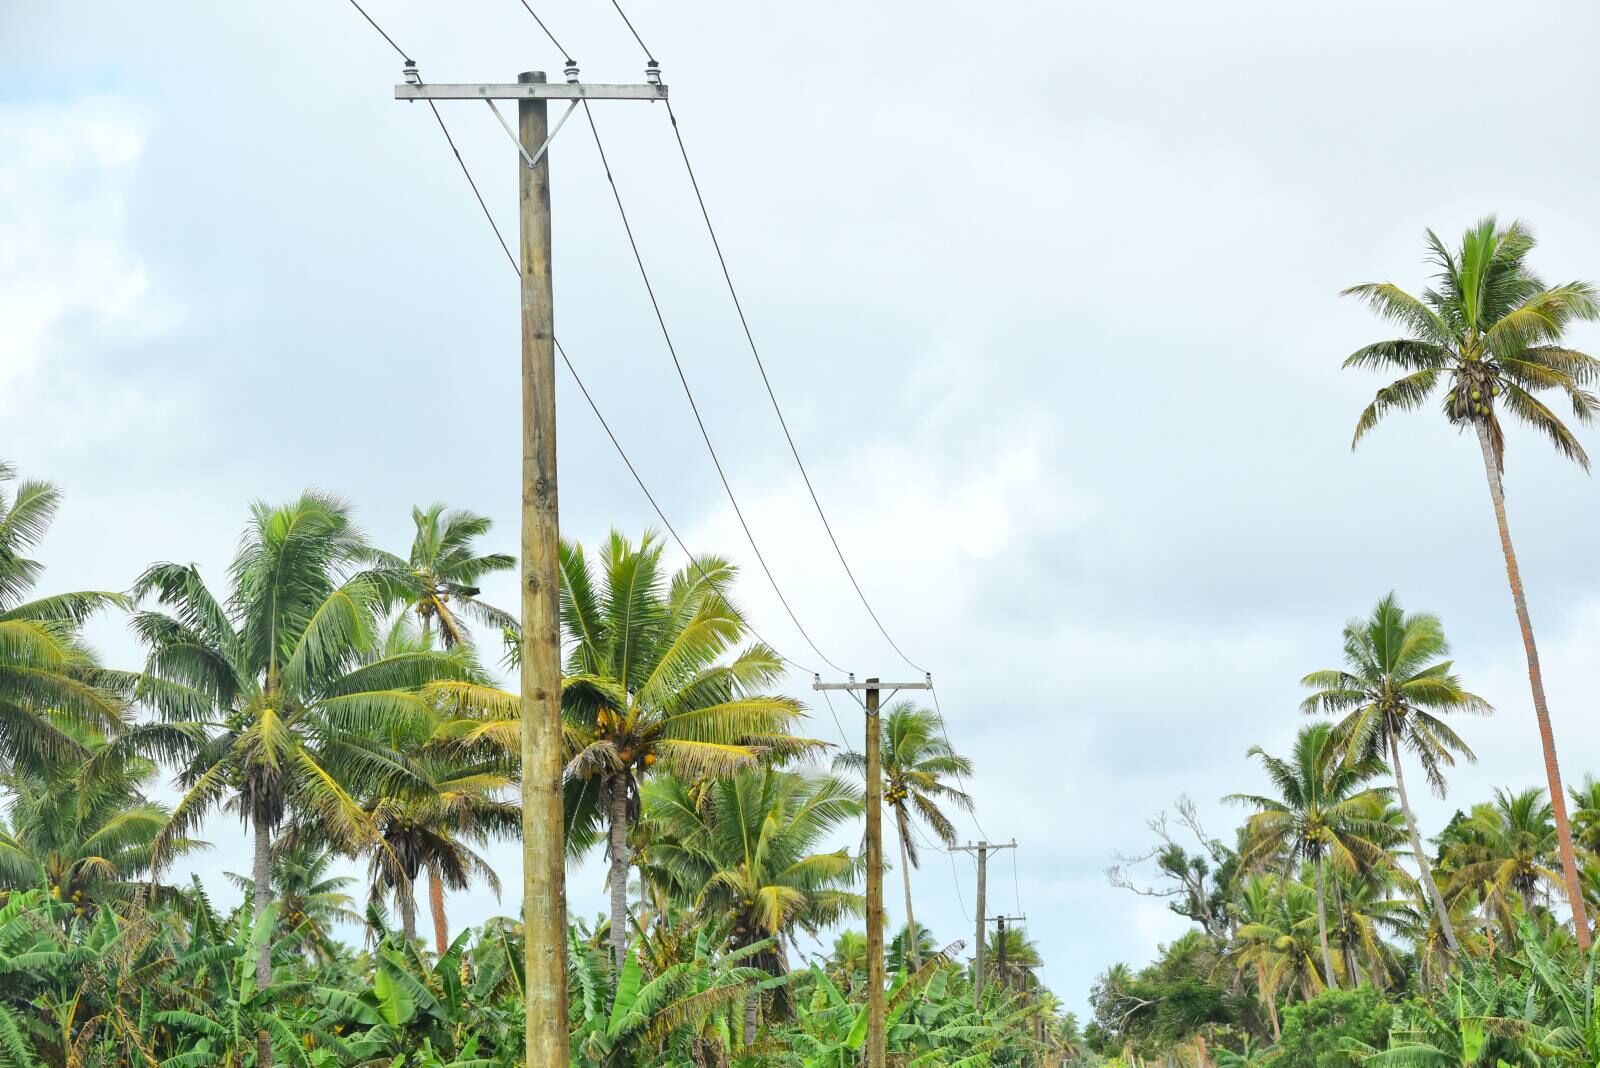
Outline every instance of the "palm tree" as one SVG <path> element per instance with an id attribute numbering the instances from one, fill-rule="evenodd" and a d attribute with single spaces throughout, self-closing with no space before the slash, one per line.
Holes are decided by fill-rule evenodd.
<path id="1" fill-rule="evenodd" d="M 1439 919 L 1451 954 L 1460 950 L 1445 905 L 1433 876 L 1406 790 L 1401 753 L 1402 747 L 1415 754 L 1435 795 L 1442 798 L 1447 790 L 1442 768 L 1453 766 L 1457 755 L 1474 762 L 1474 753 L 1439 715 L 1448 712 L 1492 713 L 1486 701 L 1464 689 L 1444 655 L 1449 651 L 1440 620 L 1431 614 L 1406 614 L 1392 592 L 1380 600 L 1369 619 L 1350 621 L 1344 628 L 1344 668 L 1312 672 L 1301 681 L 1314 692 L 1301 705 L 1306 713 L 1326 712 L 1341 717 L 1333 733 L 1344 752 L 1365 759 L 1388 759 L 1394 774 L 1402 812 L 1421 879 Z"/>
<path id="2" fill-rule="evenodd" d="M 1305 861 L 1314 867 L 1319 941 L 1327 986 L 1338 986 L 1328 936 L 1325 884 L 1325 861 L 1330 858 L 1344 870 L 1380 868 L 1393 864 L 1388 850 L 1395 833 L 1384 817 L 1391 790 L 1366 786 L 1367 781 L 1386 772 L 1382 761 L 1368 756 L 1341 761 L 1330 724 L 1315 723 L 1300 730 L 1292 756 L 1286 761 L 1253 746 L 1246 754 L 1260 759 L 1279 797 L 1244 794 L 1229 795 L 1228 800 L 1253 805 L 1259 810 L 1247 823 L 1248 839 L 1240 861 L 1245 870 L 1258 869 L 1265 859 L 1285 854 L 1291 861 Z"/>
<path id="3" fill-rule="evenodd" d="M 1307 1002 L 1327 986 L 1314 960 L 1318 952 L 1315 890 L 1299 881 L 1271 872 L 1250 877 L 1242 884 L 1240 894 L 1241 923 L 1236 934 L 1238 967 L 1254 969 L 1260 994 L 1268 1006 L 1275 1038 L 1280 1034 L 1276 1005 L 1279 990 L 1297 990 Z"/>
<path id="4" fill-rule="evenodd" d="M 273 898 L 279 905 L 278 926 L 283 938 L 303 940 L 309 959 L 326 963 L 336 956 L 332 927 L 336 922 L 360 926 L 365 920 L 355 909 L 355 901 L 344 891 L 356 881 L 353 877 L 329 874 L 329 870 L 340 858 L 337 852 L 302 835 L 291 833 L 281 834 L 274 844 L 271 872 Z M 229 872 L 230 881 L 253 897 L 255 884 L 248 878 Z"/>
<path id="5" fill-rule="evenodd" d="M 446 649 L 469 641 L 468 633 L 456 613 L 458 609 L 479 622 L 502 630 L 516 626 L 516 617 L 479 599 L 479 584 L 485 575 L 515 569 L 515 559 L 507 554 L 481 554 L 474 544 L 493 527 L 490 519 L 465 510 L 448 510 L 438 502 L 426 509 L 412 508 L 415 536 L 406 560 L 387 553 L 374 553 L 380 571 L 392 581 L 415 613 L 426 642 L 431 636 L 434 621 L 438 623 L 441 640 Z M 451 609 L 452 600 L 459 608 Z"/>
<path id="6" fill-rule="evenodd" d="M 1581 786 L 1570 789 L 1573 806 L 1572 821 L 1576 845 L 1592 856 L 1600 856 L 1600 781 L 1592 775 L 1586 775 Z"/>
<path id="7" fill-rule="evenodd" d="M 755 765 L 763 754 L 784 758 L 822 745 L 787 733 L 801 710 L 794 699 L 761 692 L 779 680 L 785 668 L 775 651 L 759 642 L 739 649 L 747 631 L 740 613 L 724 596 L 735 569 L 725 561 L 702 557 L 669 578 L 661 567 L 662 542 L 648 532 L 637 549 L 621 534 L 613 532 L 594 568 L 577 544 L 564 542 L 560 551 L 563 625 L 571 645 L 563 688 L 568 781 L 578 785 L 588 802 L 569 816 L 569 834 L 587 834 L 589 826 L 603 821 L 608 829 L 611 942 L 614 965 L 621 968 L 627 946 L 627 885 L 631 856 L 629 832 L 638 815 L 640 786 L 659 764 L 687 782 L 726 776 Z"/>
<path id="8" fill-rule="evenodd" d="M 179 771 L 184 793 L 154 846 L 156 867 L 170 860 L 174 844 L 218 807 L 233 810 L 254 832 L 254 910 L 257 923 L 272 901 L 271 863 L 274 831 L 291 811 L 316 822 L 320 834 L 343 851 L 353 851 L 375 840 L 372 821 L 358 799 L 360 790 L 412 788 L 420 780 L 404 758 L 376 739 L 405 721 L 431 721 L 435 710 L 418 688 L 431 681 L 463 674 L 462 658 L 425 650 L 373 658 L 367 655 L 377 642 L 384 599 L 381 583 L 358 569 L 371 551 L 351 522 L 347 504 L 310 492 L 281 508 L 258 503 L 230 571 L 231 593 L 226 606 L 208 589 L 194 565 L 155 563 L 137 581 L 133 594 L 167 609 L 139 611 L 133 623 L 149 649 L 141 694 L 169 720 L 204 728 L 205 741 Z M 272 982 L 271 944 L 257 949 L 255 984 L 263 990 Z M 263 1034 L 260 1061 L 270 1063 L 270 1038 Z"/>
<path id="9" fill-rule="evenodd" d="M 1404 372 L 1402 377 L 1381 389 L 1358 421 L 1352 447 L 1389 411 L 1418 409 L 1444 378 L 1447 382 L 1443 408 L 1446 419 L 1461 430 L 1471 429 L 1479 443 L 1525 653 L 1556 826 L 1566 890 L 1580 946 L 1587 951 L 1590 936 L 1536 644 L 1505 512 L 1502 484 L 1505 439 L 1499 416 L 1500 406 L 1550 439 L 1559 452 L 1588 470 L 1588 457 L 1573 433 L 1535 394 L 1552 389 L 1567 397 L 1579 422 L 1591 422 L 1600 402 L 1588 389 L 1600 376 L 1600 360 L 1562 345 L 1562 335 L 1572 320 L 1600 318 L 1600 304 L 1590 283 L 1575 282 L 1549 287 L 1525 264 L 1535 239 L 1520 221 L 1501 228 L 1491 215 L 1466 232 L 1458 249 L 1452 252 L 1430 229 L 1426 237 L 1438 287 L 1418 298 L 1390 283 L 1363 284 L 1343 291 L 1360 298 L 1379 315 L 1404 329 L 1407 336 L 1366 345 L 1345 359 L 1344 366 Z"/>
<path id="10" fill-rule="evenodd" d="M 1035 971 L 1042 966 L 1042 960 L 1035 942 L 1028 939 L 1025 928 L 1018 926 L 1006 926 L 1004 930 L 996 929 L 989 933 L 985 961 L 989 977 L 998 985 L 1007 989 L 1028 989 L 1036 982 Z"/>
<path id="11" fill-rule="evenodd" d="M 661 777 L 645 786 L 644 805 L 659 832 L 648 863 L 654 876 L 702 914 L 729 923 L 736 950 L 772 939 L 772 947 L 754 955 L 750 963 L 775 975 L 787 972 L 783 945 L 864 912 L 864 899 L 850 889 L 859 877 L 860 863 L 844 850 L 818 851 L 829 837 L 864 811 L 861 792 L 842 778 L 807 772 L 790 772 L 769 767 L 742 771 L 697 790 L 675 776 Z M 756 1000 L 747 1005 L 746 1043 L 754 1040 Z"/>
<path id="12" fill-rule="evenodd" d="M 452 653 L 460 668 L 459 676 L 427 684 L 421 691 L 437 715 L 400 719 L 389 725 L 381 740 L 388 748 L 408 755 L 413 778 L 404 791 L 378 790 L 360 798 L 378 836 L 369 858 L 373 896 L 395 895 L 407 942 L 416 938 L 415 879 L 427 871 L 436 952 L 441 959 L 450 946 L 444 890 L 464 891 L 478 875 L 499 895 L 500 883 L 491 866 L 472 847 L 492 838 L 514 836 L 520 829 L 520 806 L 513 796 L 517 779 L 516 723 L 505 719 L 507 708 L 517 706 L 517 697 L 488 685 L 467 644 L 456 644 Z M 402 616 L 392 627 L 378 656 L 392 657 L 429 650 L 430 640 Z"/>
<path id="13" fill-rule="evenodd" d="M 901 860 L 908 929 L 916 930 L 910 879 L 911 868 L 919 866 L 918 846 L 913 838 L 913 820 L 921 820 L 946 847 L 956 843 L 956 830 L 939 803 L 947 802 L 969 812 L 973 808 L 970 796 L 947 781 L 972 775 L 972 761 L 956 753 L 945 738 L 938 713 L 901 700 L 880 718 L 882 795 L 895 817 Z M 834 766 L 865 776 L 865 755 L 851 751 L 837 755 Z M 919 947 L 915 938 L 909 942 L 911 971 L 920 967 Z"/>
<path id="14" fill-rule="evenodd" d="M 130 902 L 152 869 L 153 844 L 169 820 L 169 810 L 146 795 L 158 773 L 157 764 L 143 757 L 128 755 L 119 747 L 73 723 L 68 716 L 51 711 L 46 716 L 87 755 L 81 759 L 51 760 L 15 767 L 0 775 L 0 790 L 10 795 L 6 821 L 0 821 L 0 889 L 19 890 L 45 886 L 55 898 L 74 907 L 79 916 L 93 911 L 101 902 Z M 206 845 L 182 837 L 170 843 L 173 855 L 185 855 Z"/>
<path id="15" fill-rule="evenodd" d="M 72 728 L 81 728 L 100 738 L 121 733 L 128 717 L 125 698 L 133 677 L 100 668 L 80 636 L 83 623 L 102 608 L 126 605 L 126 599 L 116 593 L 83 591 L 29 598 L 43 573 L 43 564 L 27 555 L 48 531 L 61 502 L 61 492 L 51 483 L 32 480 L 20 481 L 8 496 L 4 485 L 17 479 L 15 467 L 0 461 L 0 767 L 24 767 L 41 761 L 86 755 Z"/>
<path id="16" fill-rule="evenodd" d="M 416 939 L 415 879 L 425 870 L 429 876 L 429 896 L 437 953 L 442 957 L 450 945 L 444 890 L 466 891 L 475 875 L 482 878 L 498 896 L 501 886 L 492 866 L 468 844 L 515 835 L 520 828 L 520 806 L 508 794 L 516 782 L 499 761 L 468 758 L 436 746 L 427 746 L 411 759 L 421 781 L 399 793 L 376 792 L 363 802 L 383 845 L 371 850 L 370 862 L 374 894 L 386 889 L 395 895 L 401 915 L 403 932 L 408 941 Z"/>
<path id="17" fill-rule="evenodd" d="M 1557 849 L 1552 807 L 1542 789 L 1535 788 L 1515 793 L 1497 789 L 1494 802 L 1475 805 L 1466 819 L 1455 821 L 1440 838 L 1443 866 L 1452 893 L 1462 895 L 1481 893 L 1486 909 L 1498 915 L 1506 943 L 1513 944 L 1519 934 L 1519 913 L 1531 913 L 1540 889 L 1559 886 L 1562 880 L 1551 864 Z"/>

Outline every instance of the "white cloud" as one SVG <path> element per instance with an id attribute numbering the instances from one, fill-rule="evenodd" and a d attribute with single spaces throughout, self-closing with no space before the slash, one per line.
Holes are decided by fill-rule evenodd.
<path id="1" fill-rule="evenodd" d="M 154 392 L 100 373 L 101 360 L 144 342 L 174 323 L 176 310 L 157 293 L 143 255 L 134 248 L 126 231 L 128 193 L 145 145 L 146 127 L 136 108 L 119 97 L 98 96 L 70 102 L 0 103 L 0 356 L 0 413 L 14 426 L 49 428 L 55 417 L 69 417 L 75 435 L 106 436 L 148 413 Z"/>

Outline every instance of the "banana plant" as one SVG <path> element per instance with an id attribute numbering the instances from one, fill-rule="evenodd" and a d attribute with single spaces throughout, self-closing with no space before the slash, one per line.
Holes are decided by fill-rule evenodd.
<path id="1" fill-rule="evenodd" d="M 253 919 L 241 910 L 220 941 L 193 948 L 173 962 L 166 976 L 175 995 L 189 990 L 186 1006 L 152 1012 L 150 1022 L 173 1033 L 178 1053 L 160 1062 L 162 1068 L 240 1067 L 256 1055 L 262 1033 L 271 1036 L 274 1064 L 312 1068 L 351 1063 L 353 1054 L 343 1038 L 334 1031 L 331 1015 L 316 1008 L 311 995 L 322 992 L 311 982 L 289 981 L 258 985 L 256 965 L 259 958 L 272 956 L 278 905 L 271 902 Z"/>

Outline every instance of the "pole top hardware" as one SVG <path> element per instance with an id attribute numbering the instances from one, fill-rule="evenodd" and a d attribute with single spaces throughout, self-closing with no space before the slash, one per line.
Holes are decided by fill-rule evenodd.
<path id="1" fill-rule="evenodd" d="M 647 83 L 658 86 L 662 84 L 660 66 L 658 62 L 652 59 L 646 65 L 645 75 Z"/>
<path id="2" fill-rule="evenodd" d="M 405 58 L 402 74 L 407 84 L 419 86 L 422 84 L 418 67 L 415 61 L 408 58 Z"/>

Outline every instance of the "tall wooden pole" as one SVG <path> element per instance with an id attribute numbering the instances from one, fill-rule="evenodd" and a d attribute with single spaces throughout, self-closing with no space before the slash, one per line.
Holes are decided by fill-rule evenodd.
<path id="1" fill-rule="evenodd" d="M 980 1008 L 984 984 L 986 944 L 986 876 L 987 844 L 980 842 L 977 848 L 976 931 L 976 947 L 974 985 L 974 998 L 975 1008 Z"/>
<path id="2" fill-rule="evenodd" d="M 1006 916 L 999 916 L 997 920 L 997 973 L 1002 989 L 1009 986 L 1006 968 L 1007 947 L 1006 942 Z"/>
<path id="3" fill-rule="evenodd" d="M 867 1068 L 884 1068 L 886 1055 L 885 1034 L 885 980 L 882 829 L 881 820 L 882 786 L 880 740 L 880 693 L 877 677 L 866 679 L 866 789 L 868 992 Z"/>
<path id="4" fill-rule="evenodd" d="M 559 537 L 549 163 L 545 152 L 531 168 L 519 154 L 523 458 L 521 542 L 522 613 L 521 726 L 524 927 L 525 931 L 525 1065 L 562 1067 L 568 1063 L 568 1038 L 560 701 L 561 681 L 558 559 Z M 518 104 L 520 141 L 528 156 L 540 151 L 549 133 L 545 99 L 521 99 Z M 542 71 L 519 74 L 519 84 L 546 82 Z"/>

